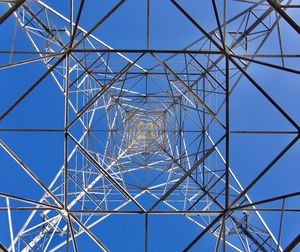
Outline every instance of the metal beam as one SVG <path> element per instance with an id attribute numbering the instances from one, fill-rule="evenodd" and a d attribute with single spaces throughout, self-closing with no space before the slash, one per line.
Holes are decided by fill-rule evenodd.
<path id="1" fill-rule="evenodd" d="M 22 6 L 22 4 L 27 0 L 16 0 L 15 4 L 12 5 L 0 18 L 0 25 L 14 13 L 18 8 Z"/>
<path id="2" fill-rule="evenodd" d="M 299 34 L 300 34 L 300 27 L 287 13 L 283 10 L 281 5 L 280 2 L 279 2 L 275 0 L 267 0 L 268 3 L 277 11 L 279 15 L 281 15 L 283 19 L 285 19 L 286 22 L 291 25 L 294 30 Z"/>

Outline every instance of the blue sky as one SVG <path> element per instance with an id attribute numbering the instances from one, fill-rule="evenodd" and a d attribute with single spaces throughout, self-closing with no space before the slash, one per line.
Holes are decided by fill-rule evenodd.
<path id="1" fill-rule="evenodd" d="M 64 97 L 49 75 L 6 119 L 0 122 L 0 128 L 50 128 L 59 129 L 63 128 L 64 104 Z M 293 127 L 253 86 L 244 76 L 231 96 L 230 107 L 231 130 L 254 130 L 295 131 Z M 244 188 L 295 136 L 291 134 L 279 135 L 230 134 L 230 153 L 231 167 Z M 1 133 L 0 138 L 17 153 L 28 166 L 48 185 L 61 167 L 63 163 L 63 133 Z M 146 1 L 128 0 L 98 29 L 93 33 L 104 42 L 117 49 L 145 49 L 146 19 Z M 150 48 L 155 49 L 181 49 L 203 35 L 167 0 L 151 0 L 151 23 Z M 287 112 L 298 123 L 300 116 L 299 85 L 299 75 L 269 68 L 252 63 L 247 71 Z M 298 141 L 291 149 L 272 169 L 266 176 L 249 191 L 249 196 L 253 201 L 299 191 L 299 157 L 300 145 Z M 155 216 L 149 216 L 149 251 L 180 251 L 202 230 L 182 216 Z M 93 230 L 112 251 L 143 251 L 144 231 L 144 215 L 130 216 L 121 215 L 110 217 Z M 0 69 L 0 112 L 2 113 L 29 87 L 47 70 L 41 61 L 14 68 Z M 44 194 L 1 148 L 0 169 L 2 169 L 0 191 L 37 200 Z M 194 1 L 178 1 L 208 32 L 216 27 L 211 1 Z M 80 25 L 87 30 L 100 18 L 118 2 L 104 0 L 99 2 L 95 1 L 86 1 Z M 285 53 L 299 54 L 299 37 L 285 22 L 280 22 Z M 287 213 L 284 217 L 284 234 L 281 239 L 284 244 L 288 244 L 299 231 L 300 223 L 295 221 L 299 214 Z M 11 17 L 0 28 L 0 50 L 11 50 L 15 20 Z M 0 218 L 0 241 L 7 246 L 10 242 L 6 212 L 1 210 Z M 274 31 L 261 50 L 261 54 L 271 53 L 278 54 L 279 50 L 277 35 Z M 15 50 L 33 50 L 23 31 L 18 27 L 15 46 Z M 277 236 L 280 213 L 265 213 L 261 214 Z M 14 231 L 16 233 L 28 216 L 29 212 L 13 213 Z M 231 17 L 250 5 L 228 1 L 228 16 Z M 68 17 L 68 1 L 58 3 L 50 0 L 45 2 Z M 300 69 L 300 58 L 286 59 L 286 67 Z M 90 251 L 96 248 L 87 236 L 81 238 L 86 247 L 81 247 L 82 251 Z M 211 250 L 211 238 L 207 237 L 205 241 L 196 245 L 195 249 Z M 293 208 L 299 208 L 299 200 L 287 200 L 287 205 Z M 8 55 L 0 54 L 0 65 L 8 64 Z M 274 58 L 266 59 L 258 58 L 277 65 L 280 59 Z M 291 14 L 295 20 L 300 21 L 295 10 L 290 10 Z M 28 57 L 14 55 L 12 60 L 17 61 Z M 152 203 L 150 197 L 141 200 L 146 204 Z M 57 20 L 57 26 L 66 26 L 65 22 Z M 5 5 L 0 5 L 0 14 L 6 10 Z M 0 202 L 1 206 L 5 206 L 5 201 L 1 197 Z M 249 48 L 258 46 L 254 40 Z M 275 202 L 273 206 L 280 207 L 281 202 Z M 229 29 L 234 29 L 239 22 L 233 24 Z M 79 1 L 75 1 L 75 9 L 79 7 Z M 149 64 L 150 60 L 145 59 L 145 64 Z M 219 148 L 224 151 L 224 145 Z M 221 7 L 218 12 L 223 13 Z M 230 84 L 233 85 L 235 77 Z"/>

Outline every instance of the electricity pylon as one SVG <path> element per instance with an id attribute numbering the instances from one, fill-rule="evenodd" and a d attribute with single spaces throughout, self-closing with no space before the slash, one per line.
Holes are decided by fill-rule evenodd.
<path id="1" fill-rule="evenodd" d="M 296 144 L 299 138 L 299 125 L 293 113 L 287 112 L 265 88 L 256 80 L 251 65 L 265 66 L 265 70 L 270 76 L 276 70 L 297 76 L 300 72 L 292 59 L 299 59 L 299 53 L 283 43 L 284 34 L 292 34 L 295 40 L 299 39 L 300 28 L 289 12 L 300 7 L 291 1 L 215 1 L 193 2 L 195 9 L 199 9 L 199 16 L 183 3 L 174 0 L 166 1 L 171 11 L 163 13 L 168 18 L 173 16 L 183 18 L 188 25 L 197 31 L 197 40 L 180 49 L 173 49 L 173 45 L 167 44 L 168 49 L 152 48 L 151 41 L 158 36 L 150 24 L 156 18 L 152 11 L 153 1 L 147 0 L 143 10 L 146 30 L 140 35 L 145 47 L 132 49 L 115 49 L 101 38 L 100 28 L 118 14 L 119 10 L 129 8 L 128 1 L 123 0 L 108 4 L 107 12 L 88 18 L 89 29 L 85 29 L 83 24 L 90 10 L 88 1 L 68 1 L 67 15 L 59 13 L 60 3 L 52 3 L 53 7 L 46 1 L 22 1 L 1 1 L 9 8 L 0 16 L 0 23 L 4 26 L 8 20 L 16 20 L 15 33 L 24 33 L 31 45 L 31 52 L 25 44 L 23 51 L 14 38 L 10 51 L 1 48 L 1 53 L 9 58 L 9 64 L 1 61 L 0 72 L 28 65 L 34 71 L 33 63 L 42 62 L 46 69 L 32 85 L 1 111 L 1 132 L 7 134 L 26 133 L 61 134 L 63 146 L 61 167 L 53 167 L 57 172 L 49 185 L 43 182 L 39 175 L 48 171 L 33 171 L 30 165 L 21 158 L 16 149 L 5 140 L 1 140 L 1 147 L 32 180 L 44 194 L 38 199 L 18 196 L 8 190 L 0 194 L 2 207 L 8 217 L 7 233 L 10 237 L 9 251 L 54 251 L 58 250 L 87 251 L 86 239 L 93 241 L 98 250 L 110 251 L 114 242 L 122 243 L 122 237 L 112 237 L 104 242 L 99 226 L 118 215 L 125 219 L 127 215 L 143 216 L 144 250 L 151 251 L 151 240 L 149 236 L 152 215 L 163 219 L 168 215 L 175 215 L 193 224 L 198 234 L 177 250 L 201 249 L 208 243 L 212 251 L 283 251 L 287 245 L 296 246 L 299 239 L 283 243 L 283 216 L 290 212 L 298 214 L 299 208 L 288 208 L 286 202 L 296 200 L 299 195 L 298 191 L 252 202 L 248 194 Z M 15 111 L 45 82 L 51 82 L 63 96 L 64 104 L 60 104 L 64 119 L 63 128 L 15 128 L 10 123 Z M 236 90 L 243 82 L 254 88 L 293 130 L 273 131 L 261 124 L 263 129 L 232 129 L 231 122 L 245 118 L 235 118 L 231 113 L 234 108 L 231 102 Z M 246 164 L 242 167 L 233 167 L 231 153 L 240 147 L 231 143 L 232 136 L 250 134 L 288 136 L 289 142 L 264 165 L 244 187 L 234 171 L 239 169 L 239 173 L 247 174 L 251 168 Z M 261 211 L 279 212 L 275 231 L 270 228 Z M 201 20 L 206 12 L 210 12 L 215 28 L 208 30 L 209 25 Z M 31 211 L 23 222 L 14 217 L 14 212 Z M 108 226 L 112 233 L 117 224 L 113 222 Z M 266 208 L 260 207 L 275 202 L 276 206 Z M 190 29 L 177 37 L 188 36 Z M 30 111 L 26 118 L 31 121 Z M 180 225 L 175 227 L 184 230 Z M 111 30 L 112 34 L 119 31 Z"/>

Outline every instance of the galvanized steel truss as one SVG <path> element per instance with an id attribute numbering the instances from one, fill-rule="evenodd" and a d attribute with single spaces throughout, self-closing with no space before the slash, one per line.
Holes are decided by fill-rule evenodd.
<path id="1" fill-rule="evenodd" d="M 299 24 L 288 14 L 291 8 L 298 10 L 299 6 L 291 1 L 236 1 L 247 3 L 249 7 L 229 19 L 226 14 L 226 8 L 234 8 L 234 1 L 211 1 L 217 26 L 213 31 L 207 31 L 178 1 L 170 0 L 172 6 L 202 34 L 198 40 L 182 49 L 152 49 L 151 40 L 151 0 L 147 0 L 145 49 L 114 49 L 92 34 L 125 4 L 125 0 L 120 1 L 98 20 L 93 21 L 91 28 L 87 30 L 80 26 L 81 15 L 84 11 L 85 0 L 77 1 L 78 8 L 74 11 L 74 0 L 69 1 L 70 16 L 67 18 L 42 1 L 0 1 L 8 6 L 8 10 L 1 15 L 0 24 L 4 24 L 7 18 L 15 18 L 33 46 L 33 51 L 2 50 L 0 55 L 21 55 L 26 58 L 0 65 L 0 72 L 40 61 L 48 68 L 32 85 L 1 114 L 0 118 L 3 122 L 50 75 L 65 98 L 64 128 L 17 128 L 1 127 L 1 131 L 10 134 L 17 132 L 53 133 L 64 134 L 64 162 L 49 187 L 21 159 L 16 152 L 1 140 L 1 146 L 46 194 L 38 201 L 5 193 L 0 194 L 5 201 L 0 209 L 8 214 L 11 239 L 10 251 L 54 251 L 63 247 L 75 251 L 83 249 L 77 243 L 80 236 L 84 234 L 96 243 L 100 250 L 109 251 L 110 244 L 106 244 L 93 232 L 99 223 L 113 215 L 144 215 L 145 251 L 149 248 L 148 228 L 151 215 L 179 215 L 189 220 L 199 227 L 199 234 L 181 249 L 188 251 L 208 235 L 214 236 L 213 251 L 284 251 L 281 242 L 283 215 L 300 210 L 287 208 L 285 202 L 300 197 L 298 192 L 253 202 L 247 194 L 299 140 L 300 127 L 297 120 L 288 114 L 264 88 L 252 76 L 248 69 L 251 63 L 298 75 L 300 71 L 291 64 L 286 63 L 287 59 L 299 59 L 299 54 L 285 54 L 281 39 L 280 23 L 283 19 L 298 36 L 300 32 Z M 230 136 L 240 134 L 277 134 L 293 136 L 293 140 L 275 156 L 244 189 L 230 167 Z M 242 79 L 246 80 L 294 127 L 294 131 L 232 130 L 230 126 L 230 97 Z M 281 212 L 279 235 L 274 235 L 261 215 L 260 211 Z M 277 32 L 280 49 L 278 54 L 261 54 L 260 50 L 272 34 Z M 28 211 L 32 211 L 29 217 L 17 234 L 11 216 L 13 211 Z M 282 208 L 263 208 L 264 204 L 281 201 Z M 154 202 L 148 207 L 142 198 L 146 195 Z M 297 246 L 299 238 L 291 242 L 289 248 Z M 277 63 L 270 63 L 268 59 L 281 59 Z M 148 126 L 147 136 L 140 133 Z M 10 202 L 16 202 L 16 206 L 12 207 Z M 232 32 L 232 23 L 236 29 Z"/>

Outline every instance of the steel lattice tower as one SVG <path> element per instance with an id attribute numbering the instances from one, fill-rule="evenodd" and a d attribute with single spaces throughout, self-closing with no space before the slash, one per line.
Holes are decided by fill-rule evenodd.
<path id="1" fill-rule="evenodd" d="M 156 251 L 157 243 L 163 244 L 164 251 L 174 251 L 174 246 L 166 250 L 172 242 L 178 251 L 290 251 L 298 245 L 300 228 L 299 179 L 299 161 L 293 153 L 299 149 L 299 99 L 294 99 L 299 91 L 300 43 L 300 2 L 295 0 L 205 0 L 201 1 L 149 0 L 94 1 L 84 0 L 55 1 L 33 0 L 0 0 L 0 51 L 1 103 L 0 117 L 2 186 L 0 192 L 0 241 L 11 251 L 114 251 L 116 244 L 142 243 L 135 251 Z M 117 235 L 118 225 L 136 226 L 136 233 Z M 124 41 L 122 29 L 128 29 L 128 43 L 118 47 Z M 160 15 L 164 17 L 167 29 L 155 19 Z M 164 222 L 168 217 L 175 218 L 165 226 L 167 231 L 161 231 Z M 128 28 L 127 20 L 134 20 L 138 28 Z M 167 237 L 176 229 L 179 236 Z M 190 41 L 182 47 L 178 41 Z M 165 38 L 165 43 L 155 43 Z M 186 237 L 183 243 L 179 237 Z"/>

